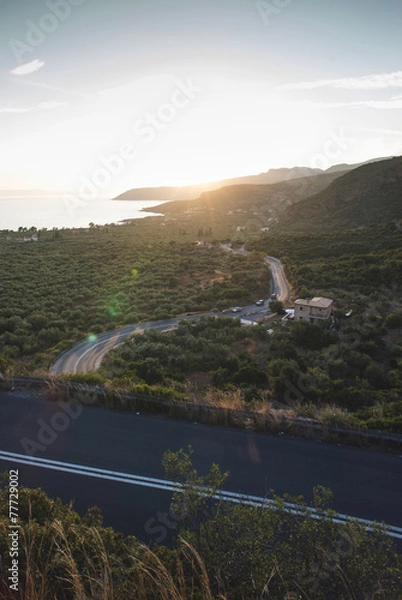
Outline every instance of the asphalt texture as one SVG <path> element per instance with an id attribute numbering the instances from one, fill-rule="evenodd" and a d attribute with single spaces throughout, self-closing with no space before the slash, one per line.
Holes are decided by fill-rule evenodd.
<path id="1" fill-rule="evenodd" d="M 93 407 L 83 407 L 75 411 L 66 405 L 23 394 L 1 392 L 0 397 L 0 450 L 60 461 L 149 477 L 164 478 L 162 458 L 166 449 L 177 450 L 192 445 L 194 452 L 194 463 L 199 472 L 206 473 L 214 461 L 231 474 L 224 486 L 226 490 L 260 496 L 270 496 L 272 490 L 279 494 L 303 495 L 311 503 L 313 486 L 320 485 L 330 488 L 334 494 L 333 509 L 350 516 L 375 520 L 402 527 L 402 457 L 319 443 L 236 430 L 131 413 L 119 413 Z M 169 536 L 174 530 L 175 522 L 168 519 L 169 525 L 160 525 L 169 510 L 171 493 L 156 489 L 52 470 L 30 465 L 18 465 L 12 460 L 0 459 L 0 472 L 19 467 L 20 484 L 29 487 L 40 487 L 53 497 L 59 497 L 65 502 L 73 501 L 75 509 L 82 514 L 93 505 L 99 505 L 104 515 L 104 523 L 126 533 L 134 534 L 145 543 L 164 541 L 163 530 Z"/>

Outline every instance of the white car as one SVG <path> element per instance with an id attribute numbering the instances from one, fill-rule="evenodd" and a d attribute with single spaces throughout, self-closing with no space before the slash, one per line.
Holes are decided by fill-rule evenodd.
<path id="1" fill-rule="evenodd" d="M 264 304 L 264 300 L 260 299 L 261 300 L 256 301 L 256 305 L 259 306 L 263 306 Z"/>
<path id="2" fill-rule="evenodd" d="M 232 309 L 232 313 L 236 313 L 241 312 L 242 308 L 240 307 L 235 307 Z"/>

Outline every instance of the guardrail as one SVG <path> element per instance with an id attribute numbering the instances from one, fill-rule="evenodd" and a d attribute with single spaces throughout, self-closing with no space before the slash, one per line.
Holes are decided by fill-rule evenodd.
<path id="1" fill-rule="evenodd" d="M 332 443 L 376 447 L 383 450 L 399 452 L 402 450 L 402 435 L 375 431 L 367 431 L 328 426 L 313 419 L 291 418 L 285 415 L 266 415 L 255 412 L 219 407 L 182 400 L 175 400 L 161 396 L 131 393 L 121 393 L 115 390 L 110 390 L 99 385 L 91 386 L 87 384 L 70 381 L 60 381 L 54 378 L 0 376 L 0 384 L 12 391 L 19 386 L 47 388 L 50 400 L 54 396 L 63 400 L 81 403 L 86 406 L 99 406 L 105 409 L 163 415 L 173 418 L 211 425 L 229 426 L 278 435 L 287 435 Z"/>

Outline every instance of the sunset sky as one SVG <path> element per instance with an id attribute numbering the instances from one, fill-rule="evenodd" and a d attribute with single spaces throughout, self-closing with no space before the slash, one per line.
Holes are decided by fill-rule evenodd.
<path id="1" fill-rule="evenodd" d="M 84 186 L 96 186 L 100 197 L 110 197 L 132 187 L 194 183 L 262 172 L 274 167 L 302 165 L 325 168 L 339 162 L 358 162 L 379 156 L 402 155 L 402 4 L 400 0 L 266 0 L 71 0 L 0 0 L 0 189 L 40 189 L 82 191 Z"/>

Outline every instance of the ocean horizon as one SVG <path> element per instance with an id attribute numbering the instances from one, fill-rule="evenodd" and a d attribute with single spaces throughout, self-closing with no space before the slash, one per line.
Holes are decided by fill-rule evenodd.
<path id="1" fill-rule="evenodd" d="M 117 224 L 128 219 L 139 219 L 155 215 L 158 213 L 148 213 L 143 210 L 162 204 L 164 201 L 150 200 L 127 201 L 109 200 L 93 200 L 85 202 L 68 197 L 53 198 L 13 197 L 13 198 L 0 198 L 0 230 L 10 230 L 17 231 L 21 227 L 42 229 L 43 228 L 52 229 L 88 227 L 90 222 L 96 225 Z"/>

